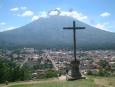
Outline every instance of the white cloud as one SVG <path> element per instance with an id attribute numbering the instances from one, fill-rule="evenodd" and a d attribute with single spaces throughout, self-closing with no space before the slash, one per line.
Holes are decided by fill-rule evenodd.
<path id="1" fill-rule="evenodd" d="M 44 18 L 48 17 L 47 12 L 43 11 L 42 11 L 37 14 L 39 15 L 35 15 L 32 17 L 32 21 L 36 20 L 40 18 Z"/>
<path id="2" fill-rule="evenodd" d="M 46 12 L 46 11 L 40 11 L 39 13 L 34 15 L 34 12 L 30 10 L 26 10 L 28 8 L 24 6 L 21 7 L 19 7 L 21 9 L 21 11 L 17 13 L 13 14 L 18 16 L 26 17 L 26 16 L 34 16 L 32 17 L 32 21 L 39 19 L 39 18 L 41 18 L 41 17 L 49 17 L 49 16 L 53 16 L 53 15 L 60 15 L 60 16 L 69 16 L 69 17 L 72 17 L 78 20 L 80 20 L 80 21 L 84 21 L 88 19 L 88 16 L 84 15 L 84 14 L 76 11 L 73 11 L 73 10 L 72 11 L 64 11 L 64 10 L 61 10 L 61 8 L 55 8 L 55 9 L 49 11 L 49 12 Z M 25 10 L 25 11 L 24 11 Z"/>
<path id="3" fill-rule="evenodd" d="M 11 27 L 7 28 L 7 30 L 11 30 L 17 28 L 15 27 Z"/>
<path id="4" fill-rule="evenodd" d="M 43 17 L 48 17 L 54 15 L 67 16 L 72 17 L 81 21 L 84 21 L 88 19 L 88 16 L 85 15 L 79 12 L 75 11 L 64 11 L 60 9 L 62 8 L 57 8 L 48 12 L 44 11 L 39 12 L 38 15 L 32 17 L 32 20 L 37 19 Z"/>
<path id="5" fill-rule="evenodd" d="M 11 30 L 18 28 L 20 26 L 16 27 L 0 27 L 0 32 Z"/>
<path id="6" fill-rule="evenodd" d="M 0 25 L 6 25 L 6 23 L 5 22 L 1 22 Z"/>
<path id="7" fill-rule="evenodd" d="M 110 28 L 111 28 L 110 24 L 108 23 L 97 23 L 96 25 L 92 25 L 95 27 L 99 29 L 100 29 L 111 32 Z"/>
<path id="8" fill-rule="evenodd" d="M 19 8 L 22 10 L 26 10 L 28 8 L 24 6 L 23 6 Z"/>
<path id="9" fill-rule="evenodd" d="M 51 10 L 48 12 L 48 15 L 52 15 L 50 16 L 55 15 L 60 15 L 61 11 L 61 8 L 55 8 L 57 9 Z"/>
<path id="10" fill-rule="evenodd" d="M 112 15 L 108 12 L 104 12 L 99 15 L 102 17 L 106 17 Z"/>
<path id="11" fill-rule="evenodd" d="M 36 20 L 40 18 L 39 16 L 33 16 L 32 19 L 32 21 Z"/>
<path id="12" fill-rule="evenodd" d="M 42 11 L 40 12 L 39 12 L 38 16 L 41 17 L 48 17 L 47 12 L 46 11 Z"/>
<path id="13" fill-rule="evenodd" d="M 101 29 L 105 29 L 105 25 L 101 24 L 96 24 L 95 27 Z"/>
<path id="14" fill-rule="evenodd" d="M 9 10 L 11 11 L 18 11 L 20 9 L 16 7 L 17 8 L 13 8 Z"/>
<path id="15" fill-rule="evenodd" d="M 59 8 L 55 8 L 60 11 L 62 9 L 58 7 Z"/>
<path id="16" fill-rule="evenodd" d="M 57 8 L 54 10 L 52 10 L 49 12 L 48 13 L 49 16 L 55 15 L 66 16 L 72 17 L 81 21 L 83 21 L 87 19 L 89 17 L 79 12 L 75 11 L 64 11 L 60 9 L 62 8 Z"/>
<path id="17" fill-rule="evenodd" d="M 44 18 L 48 17 L 48 15 L 46 11 L 42 11 L 37 14 L 39 15 L 35 15 L 32 17 L 32 21 L 36 20 L 40 18 Z"/>
<path id="18" fill-rule="evenodd" d="M 22 7 L 17 7 L 10 9 L 10 11 L 14 11 L 25 10 L 28 8 L 24 6 L 20 6 Z"/>
<path id="19" fill-rule="evenodd" d="M 68 12 L 70 11 L 61 11 L 60 15 L 64 16 L 68 16 L 72 17 L 81 21 L 86 20 L 88 17 L 84 15 L 83 14 L 76 11 Z"/>
<path id="20" fill-rule="evenodd" d="M 31 16 L 35 13 L 33 11 L 29 10 L 27 10 L 28 8 L 24 6 L 22 6 L 18 8 L 13 8 L 9 10 L 14 11 L 16 12 L 13 14 L 13 15 L 25 17 L 27 16 Z"/>
<path id="21" fill-rule="evenodd" d="M 52 11 L 48 13 L 50 14 L 48 15 L 58 15 L 58 11 Z"/>
<path id="22" fill-rule="evenodd" d="M 31 16 L 35 13 L 30 10 L 28 10 L 24 12 L 20 15 L 18 16 Z"/>

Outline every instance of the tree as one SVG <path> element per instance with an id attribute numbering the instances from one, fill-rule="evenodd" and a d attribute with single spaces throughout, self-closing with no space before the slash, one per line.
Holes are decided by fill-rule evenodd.
<path id="1" fill-rule="evenodd" d="M 23 80 L 30 79 L 30 71 L 29 73 L 30 70 L 26 67 L 19 68 L 21 67 L 12 61 L 8 60 L 4 58 L 0 58 L 0 82 L 11 81 L 18 81 Z"/>
<path id="2" fill-rule="evenodd" d="M 55 71 L 50 69 L 49 71 L 48 69 L 46 76 L 47 78 L 58 77 L 58 75 L 57 71 Z"/>
<path id="3" fill-rule="evenodd" d="M 103 68 L 109 67 L 109 63 L 105 60 L 100 60 L 99 63 L 99 65 Z"/>
<path id="4" fill-rule="evenodd" d="M 98 75 L 103 76 L 110 76 L 111 74 L 111 68 L 109 64 L 106 60 L 100 60 L 99 64 L 100 66 L 99 72 Z"/>

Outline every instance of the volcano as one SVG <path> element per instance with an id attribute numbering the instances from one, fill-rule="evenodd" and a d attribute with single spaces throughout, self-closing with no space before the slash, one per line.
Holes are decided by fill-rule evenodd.
<path id="1" fill-rule="evenodd" d="M 63 27 L 66 26 L 72 26 L 73 20 L 77 21 L 76 22 L 76 26 L 83 27 L 87 28 L 82 30 L 78 30 L 76 31 L 77 45 L 77 49 L 97 49 L 115 49 L 115 33 L 106 31 L 96 28 L 84 23 L 77 20 L 71 17 L 63 16 L 52 16 L 45 18 L 41 18 L 26 25 L 15 29 L 13 30 L 6 31 L 2 32 L 0 32 L 0 48 L 8 48 L 25 47 L 30 47 L 42 49 L 53 48 L 72 48 L 73 44 L 73 36 L 72 38 L 73 31 L 69 30 L 63 30 Z"/>

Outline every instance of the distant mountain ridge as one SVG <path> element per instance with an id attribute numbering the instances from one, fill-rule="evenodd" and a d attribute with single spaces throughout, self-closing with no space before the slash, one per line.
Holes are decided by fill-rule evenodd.
<path id="1" fill-rule="evenodd" d="M 70 30 L 63 30 L 63 27 L 72 26 L 73 20 L 77 21 L 76 22 L 76 26 L 86 27 L 86 29 L 82 30 L 78 30 L 76 31 L 77 35 L 77 48 L 82 49 L 115 49 L 115 33 L 110 32 L 98 29 L 81 22 L 70 17 L 62 16 L 51 16 L 47 18 L 41 18 L 31 23 L 16 29 L 3 32 L 0 32 L 0 48 L 7 48 L 24 47 L 31 47 L 43 49 L 48 48 L 72 48 L 73 42 L 72 31 Z"/>

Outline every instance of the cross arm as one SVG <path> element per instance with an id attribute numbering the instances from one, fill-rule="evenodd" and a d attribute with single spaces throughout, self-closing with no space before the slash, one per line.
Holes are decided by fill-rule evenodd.
<path id="1" fill-rule="evenodd" d="M 76 28 L 72 27 L 63 27 L 63 29 L 85 29 L 85 27 L 74 27 Z"/>

